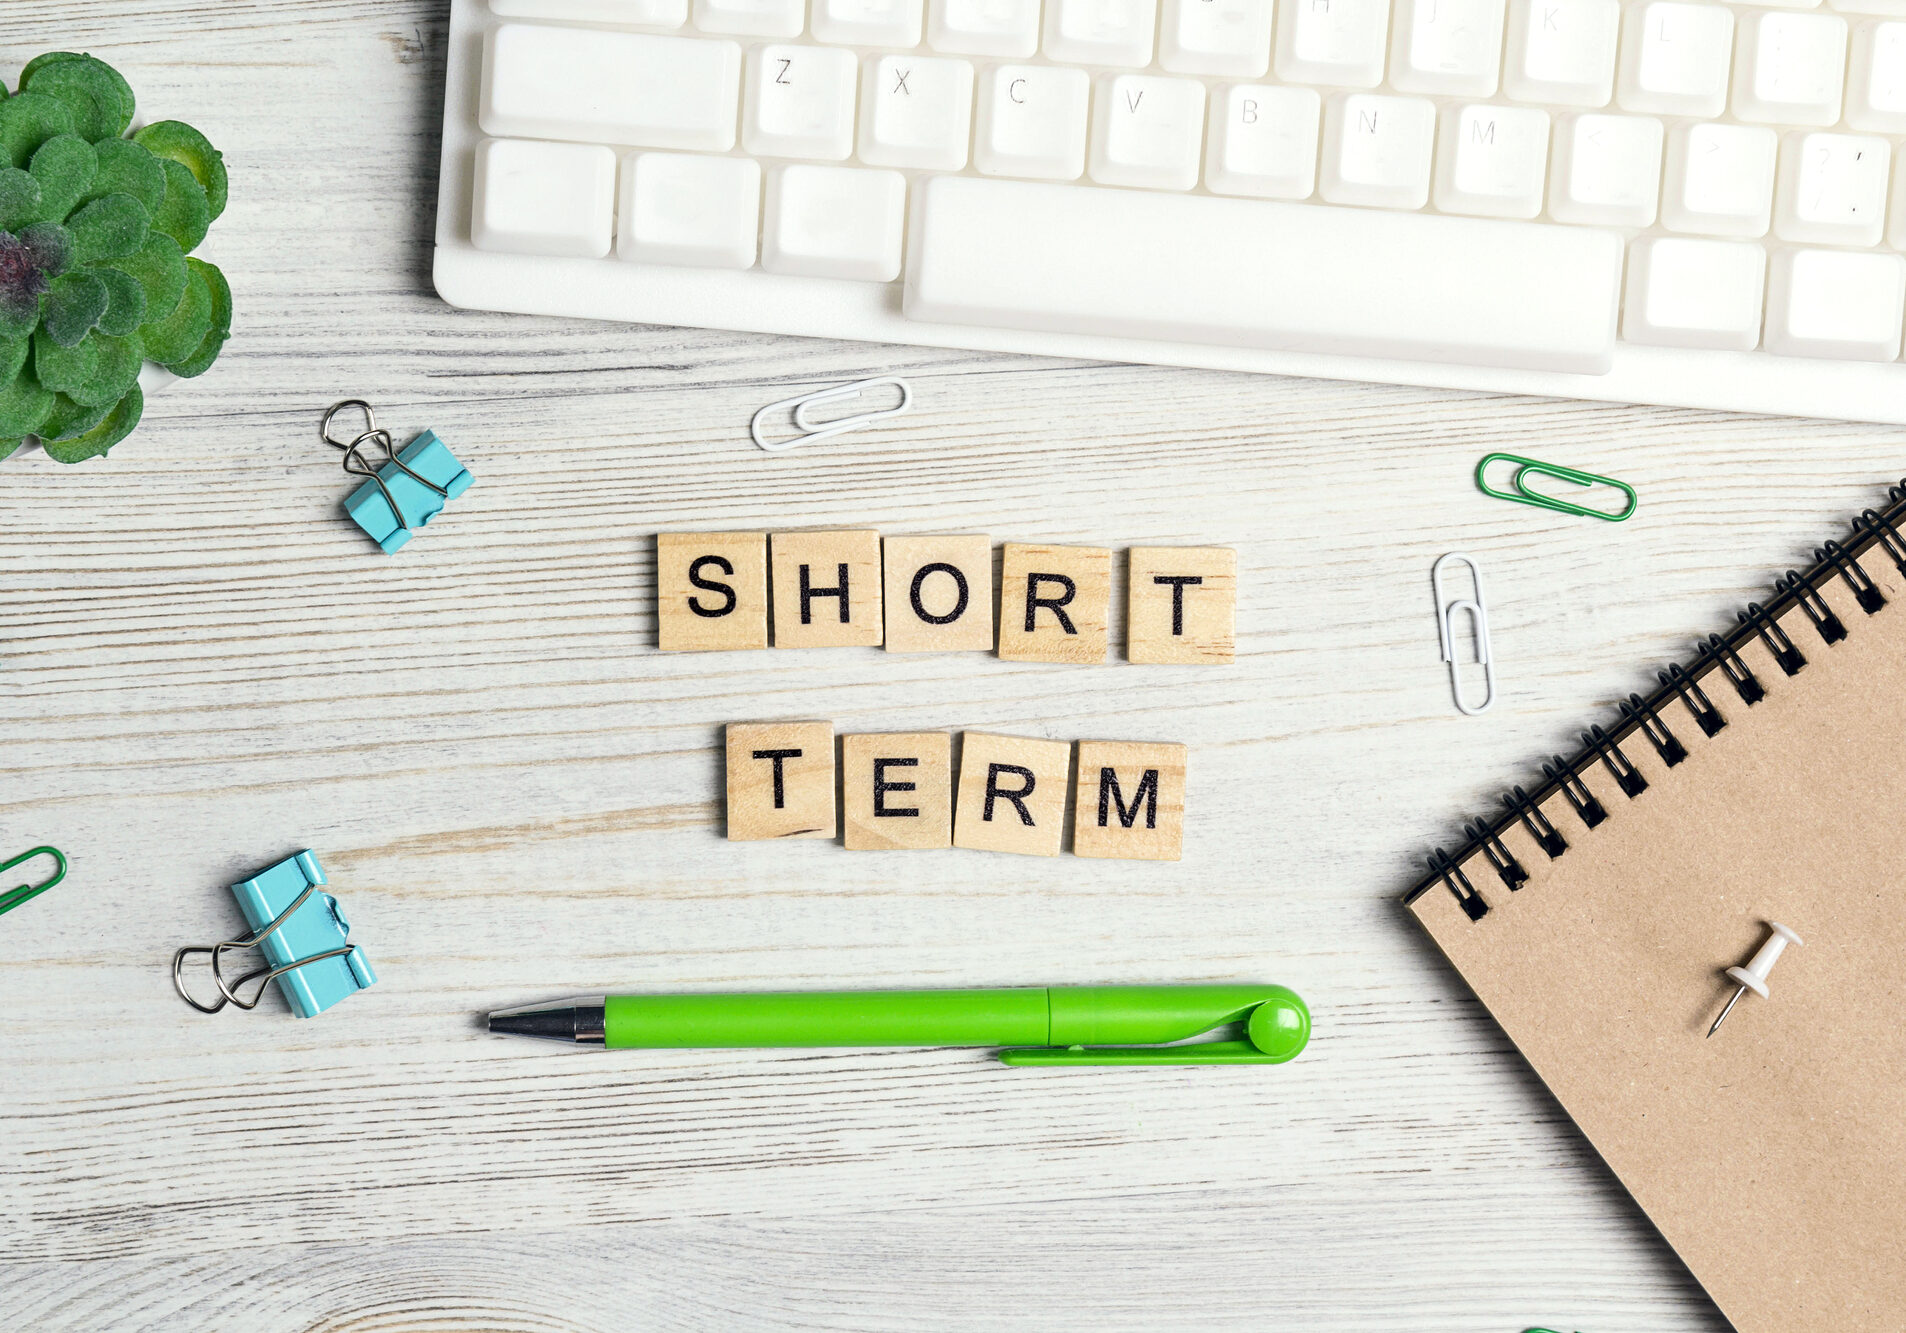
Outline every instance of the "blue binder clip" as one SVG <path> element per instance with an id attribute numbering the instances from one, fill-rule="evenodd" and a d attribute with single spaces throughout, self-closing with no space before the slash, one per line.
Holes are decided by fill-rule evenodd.
<path id="1" fill-rule="evenodd" d="M 388 431 L 377 427 L 372 407 L 362 400 L 346 400 L 333 405 L 322 420 L 321 435 L 326 443 L 344 452 L 343 467 L 347 473 L 369 479 L 344 501 L 345 512 L 389 555 L 408 543 L 415 528 L 420 528 L 472 485 L 472 476 L 433 432 L 427 430 L 399 452 Z M 348 442 L 333 437 L 330 431 L 337 414 L 353 407 L 362 411 L 366 428 Z M 374 465 L 362 452 L 367 444 L 382 449 L 385 461 Z"/>
<path id="2" fill-rule="evenodd" d="M 252 935 L 211 946 L 187 946 L 176 951 L 172 967 L 175 989 L 184 1000 L 202 1013 L 217 1013 L 229 1002 L 246 1011 L 257 1007 L 267 984 L 274 980 L 297 1016 L 310 1018 L 377 981 L 362 949 L 347 942 L 349 927 L 334 896 L 317 892 L 327 881 L 314 853 L 306 850 L 232 887 Z M 194 998 L 185 987 L 182 970 L 187 955 L 210 954 L 213 977 L 221 997 L 209 1006 Z M 267 965 L 228 982 L 221 968 L 225 951 L 258 948 L 267 959 Z M 248 1002 L 239 994 L 240 987 L 255 981 L 259 984 Z"/>

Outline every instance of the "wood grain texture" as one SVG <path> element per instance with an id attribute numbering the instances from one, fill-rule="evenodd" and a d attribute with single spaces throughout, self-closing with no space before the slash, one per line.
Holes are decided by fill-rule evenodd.
<path id="1" fill-rule="evenodd" d="M 33 451 L 0 464 L 0 841 L 66 849 L 70 880 L 0 922 L 0 1278 L 11 1326 L 41 1330 L 240 1330 L 294 1333 L 1045 1327 L 1722 1333 L 1720 1318 L 1397 903 L 1425 851 L 1758 592 L 1906 467 L 1892 429 L 455 312 L 428 286 L 445 11 L 435 0 L 9 0 L 0 16 L 0 68 L 49 48 L 91 49 L 123 69 L 152 113 L 194 120 L 228 153 L 233 198 L 208 247 L 236 289 L 234 340 L 210 376 L 154 398 L 139 434 L 106 463 L 61 470 Z M 1226 669 L 1039 665 L 861 649 L 670 656 L 656 651 L 654 533 L 854 527 L 1080 545 L 1229 545 L 1239 552 L 1238 665 Z M 572 1054 L 481 1034 L 484 1009 L 590 990 L 1222 981 L 1282 981 L 1311 1000 L 1318 1035 L 1305 1057 L 1279 1069 L 1006 1070 L 973 1051 Z M 844 732 L 964 728 L 1049 737 L 1185 741 L 1192 751 L 1184 861 L 1161 865 L 722 841 L 722 723 L 827 716 Z M 381 982 L 322 1018 L 192 1013 L 170 993 L 170 952 L 241 928 L 226 884 L 306 845 L 318 850 Z M 477 484 L 398 557 L 381 557 L 338 510 L 351 485 L 315 430 L 325 406 L 363 395 L 396 432 L 438 429 Z M 1454 713 L 1430 614 L 1429 562 L 1460 548 L 1485 568 L 1504 697 L 1483 720 Z M 751 412 L 800 389 L 892 372 L 914 383 L 910 416 L 803 451 L 768 457 L 747 441 Z M 1482 498 L 1468 472 L 1497 447 L 1625 478 L 1641 488 L 1640 513 L 1616 527 Z M 1112 640 L 1122 643 L 1125 590 L 1115 561 Z"/>

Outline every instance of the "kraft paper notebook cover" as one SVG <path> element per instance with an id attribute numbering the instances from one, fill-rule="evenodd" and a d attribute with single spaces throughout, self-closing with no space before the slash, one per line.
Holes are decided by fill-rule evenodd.
<path id="1" fill-rule="evenodd" d="M 1584 734 L 1580 752 L 1551 760 L 1534 792 L 1510 791 L 1497 817 L 1465 826 L 1462 848 L 1431 857 L 1431 874 L 1408 894 L 1409 907 L 1740 1333 L 1897 1333 L 1906 1322 L 1906 490 L 1896 487 L 1883 512 L 1865 511 L 1845 544 L 1827 543 L 1810 570 L 1781 579 L 1774 597 L 1661 677 L 1661 688 Z M 1770 998 L 1747 994 L 1711 1041 L 1705 1033 L 1735 987 L 1722 972 L 1749 959 L 1776 919 L 1799 934 L 1769 978 Z"/>

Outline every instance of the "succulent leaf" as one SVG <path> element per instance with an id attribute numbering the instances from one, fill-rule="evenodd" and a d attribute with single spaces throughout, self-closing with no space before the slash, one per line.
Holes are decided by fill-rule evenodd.
<path id="1" fill-rule="evenodd" d="M 60 135 L 46 141 L 33 155 L 28 171 L 41 186 L 42 202 L 37 222 L 63 223 L 93 184 L 98 168 L 97 154 L 90 143 L 76 135 Z"/>
<path id="2" fill-rule="evenodd" d="M 0 439 L 0 460 L 3 460 L 22 446 L 25 442 L 23 438 Z"/>
<path id="3" fill-rule="evenodd" d="M 74 391 L 95 382 L 99 369 L 100 348 L 98 340 L 90 335 L 71 347 L 63 347 L 53 340 L 44 328 L 33 337 L 33 364 L 36 377 L 42 385 L 50 390 L 78 398 Z"/>
<path id="4" fill-rule="evenodd" d="M 82 435 L 66 441 L 42 442 L 46 453 L 58 463 L 72 464 L 103 455 L 132 432 L 140 420 L 143 409 L 143 394 L 135 383 L 124 397 L 110 407 L 109 412 L 97 425 Z"/>
<path id="5" fill-rule="evenodd" d="M 64 103 L 47 95 L 22 92 L 0 103 L 0 150 L 14 167 L 26 168 L 37 151 L 45 142 L 61 134 L 75 133 L 73 115 Z"/>
<path id="6" fill-rule="evenodd" d="M 80 404 L 63 394 L 55 393 L 53 413 L 34 433 L 44 445 L 52 442 L 76 439 L 98 426 L 112 409 L 112 404 L 88 406 Z"/>
<path id="7" fill-rule="evenodd" d="M 68 60 L 76 60 L 84 58 L 81 53 L 60 51 L 44 52 L 30 61 L 23 67 L 21 77 L 21 90 L 24 91 L 26 82 L 42 67 Z"/>
<path id="8" fill-rule="evenodd" d="M 183 295 L 170 315 L 161 320 L 150 321 L 139 330 L 150 356 L 162 365 L 182 363 L 195 356 L 213 327 L 213 294 L 209 281 L 200 268 L 211 269 L 210 264 L 193 268 L 188 260 L 188 276 Z"/>
<path id="9" fill-rule="evenodd" d="M 53 275 L 63 268 L 66 252 L 71 248 L 40 227 L 28 227 L 18 236 L 0 231 L 0 339 L 10 339 L 31 332 L 39 322 L 42 296 L 47 292 Z M 51 232 L 63 234 L 57 227 Z"/>
<path id="10" fill-rule="evenodd" d="M 197 259 L 187 259 L 195 275 L 203 279 L 210 292 L 212 304 L 211 323 L 208 332 L 195 352 L 183 361 L 162 363 L 169 372 L 181 378 L 194 378 L 202 374 L 214 364 L 230 334 L 232 307 L 230 288 L 222 272 L 212 265 Z"/>
<path id="11" fill-rule="evenodd" d="M 145 357 L 144 345 L 136 334 L 118 338 L 95 332 L 89 340 L 97 345 L 97 358 L 94 371 L 84 383 L 65 391 L 77 402 L 88 405 L 108 404 L 116 402 L 137 383 Z"/>
<path id="12" fill-rule="evenodd" d="M 188 168 L 207 195 L 212 221 L 221 215 L 226 205 L 228 192 L 228 177 L 222 156 L 198 130 L 181 121 L 162 121 L 146 126 L 133 136 L 133 140 L 159 157 L 176 161 Z"/>
<path id="13" fill-rule="evenodd" d="M 144 247 L 148 239 L 151 223 L 150 216 L 137 200 L 127 194 L 111 194 L 85 205 L 70 218 L 66 225 L 74 240 L 76 260 L 82 264 L 119 259 L 135 253 Z"/>
<path id="14" fill-rule="evenodd" d="M 176 242 L 162 233 L 154 232 L 140 251 L 96 267 L 109 267 L 124 272 L 139 281 L 145 292 L 146 308 L 142 323 L 161 321 L 176 310 L 188 284 L 188 271 L 184 254 Z"/>
<path id="15" fill-rule="evenodd" d="M 110 303 L 110 292 L 106 283 L 94 273 L 81 271 L 65 275 L 55 280 L 47 292 L 42 315 L 42 327 L 49 338 L 64 349 L 74 347 L 95 328 L 106 314 Z"/>
<path id="16" fill-rule="evenodd" d="M 42 196 L 40 184 L 30 173 L 9 166 L 0 168 L 0 229 L 15 231 L 39 219 Z"/>
<path id="17" fill-rule="evenodd" d="M 162 164 L 166 179 L 166 195 L 151 221 L 154 229 L 173 238 L 188 255 L 203 241 L 209 229 L 212 216 L 206 193 L 188 168 L 173 159 L 163 159 Z"/>
<path id="18" fill-rule="evenodd" d="M 132 89 L 113 67 L 87 54 L 56 53 L 64 58 L 28 66 L 21 76 L 21 90 L 51 96 L 65 103 L 73 114 L 76 130 L 91 142 L 123 136 L 134 115 L 135 101 Z"/>
<path id="19" fill-rule="evenodd" d="M 158 209 L 166 193 L 166 183 L 160 160 L 130 139 L 110 138 L 93 144 L 98 160 L 98 172 L 91 186 L 78 202 L 85 203 L 112 193 L 124 193 L 136 198 L 150 214 Z"/>
<path id="20" fill-rule="evenodd" d="M 73 268 L 75 245 L 71 234 L 62 225 L 41 223 L 20 229 L 17 238 L 33 261 L 50 279 Z"/>
<path id="21" fill-rule="evenodd" d="M 138 279 L 123 270 L 105 265 L 97 265 L 88 271 L 105 285 L 109 298 L 108 308 L 97 323 L 101 332 L 118 338 L 133 333 L 146 320 L 147 300 L 145 289 Z"/>
<path id="22" fill-rule="evenodd" d="M 45 425 L 53 412 L 55 401 L 54 395 L 42 387 L 29 369 L 22 367 L 0 392 L 0 438 L 15 438 L 33 434 Z"/>
<path id="23" fill-rule="evenodd" d="M 30 337 L 19 337 L 0 344 L 0 385 L 10 381 L 17 375 L 25 364 L 30 351 Z"/>

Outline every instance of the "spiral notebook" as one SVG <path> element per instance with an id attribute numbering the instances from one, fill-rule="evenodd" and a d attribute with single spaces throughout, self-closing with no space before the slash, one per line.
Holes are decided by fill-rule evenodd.
<path id="1" fill-rule="evenodd" d="M 1906 1321 L 1906 482 L 1877 510 L 1866 510 L 1843 542 L 1825 543 L 1811 568 L 1782 577 L 1767 603 L 1749 605 L 1729 634 L 1708 636 L 1689 661 L 1659 673 L 1660 687 L 1582 734 L 1581 750 L 1549 760 L 1534 790 L 1511 789 L 1495 817 L 1465 825 L 1461 848 L 1438 852 L 1405 902 L 1740 1333 L 1898 1333 Z M 1801 936 L 1769 978 L 1770 998 L 1747 994 L 1712 1040 L 1705 1033 L 1734 988 L 1722 970 L 1747 961 L 1777 919 Z"/>

